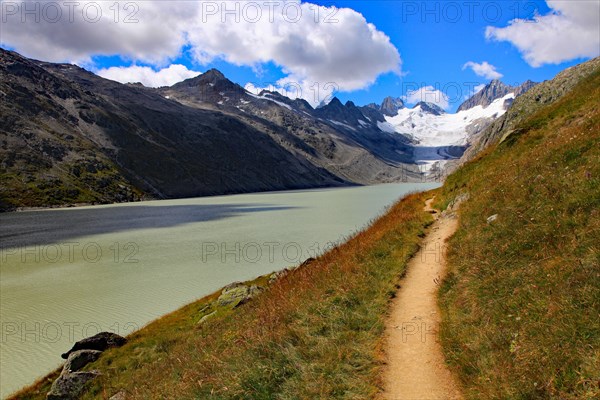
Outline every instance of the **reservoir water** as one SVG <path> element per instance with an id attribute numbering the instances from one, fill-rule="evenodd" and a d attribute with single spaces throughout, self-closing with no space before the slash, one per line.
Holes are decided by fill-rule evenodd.
<path id="1" fill-rule="evenodd" d="M 60 354 L 69 349 L 75 341 L 105 330 L 126 335 L 160 316 L 232 282 L 246 280 L 299 263 L 318 254 L 365 226 L 389 205 L 410 192 L 427 190 L 439 186 L 436 182 L 239 195 L 176 200 L 153 201 L 125 204 L 0 214 L 0 396 L 4 397 L 60 365 Z"/>

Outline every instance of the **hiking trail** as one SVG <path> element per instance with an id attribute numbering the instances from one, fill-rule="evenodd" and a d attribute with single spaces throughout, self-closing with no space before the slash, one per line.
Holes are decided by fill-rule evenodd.
<path id="1" fill-rule="evenodd" d="M 425 211 L 431 212 L 436 220 L 423 240 L 421 248 L 409 262 L 406 275 L 400 282 L 401 286 L 391 304 L 390 314 L 386 323 L 386 344 L 385 348 L 387 363 L 384 373 L 384 398 L 390 400 L 431 400 L 435 399 L 446 400 L 463 398 L 457 382 L 446 365 L 438 335 L 441 316 L 437 302 L 438 289 L 446 271 L 446 263 L 444 251 L 446 240 L 452 236 L 458 227 L 458 221 L 454 215 L 440 215 L 431 206 L 433 198 L 426 201 Z"/>

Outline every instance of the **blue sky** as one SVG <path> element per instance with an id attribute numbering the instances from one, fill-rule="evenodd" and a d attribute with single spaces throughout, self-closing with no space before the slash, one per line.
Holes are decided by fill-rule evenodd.
<path id="1" fill-rule="evenodd" d="M 487 21 L 482 7 L 474 8 L 473 21 L 466 15 L 467 7 L 462 8 L 463 16 L 456 21 L 450 9 L 430 14 L 425 12 L 443 4 L 438 2 L 428 2 L 429 9 L 422 8 L 420 3 L 415 14 L 409 13 L 409 9 L 395 1 L 364 2 L 360 1 L 335 2 L 337 4 L 356 9 L 387 34 L 400 51 L 403 61 L 403 76 L 388 74 L 381 76 L 377 83 L 368 89 L 349 94 L 343 93 L 339 97 L 344 99 L 353 98 L 359 103 L 364 103 L 390 95 L 396 96 L 405 95 L 408 88 L 415 84 L 419 86 L 429 85 L 439 89 L 447 88 L 448 95 L 458 101 L 453 104 L 456 108 L 460 102 L 458 87 L 468 88 L 473 83 L 486 83 L 490 80 L 478 76 L 468 69 L 462 70 L 463 65 L 468 61 L 481 62 L 486 61 L 497 67 L 498 71 L 504 75 L 501 80 L 509 84 L 519 83 L 528 79 L 539 81 L 551 78 L 558 72 L 577 61 L 534 68 L 528 65 L 514 46 L 506 42 L 500 43 L 486 40 L 485 31 L 487 25 L 505 26 L 513 18 L 517 9 L 521 18 L 531 18 L 533 10 L 514 6 L 519 4 L 511 1 L 493 2 L 501 7 L 501 15 L 497 20 Z M 535 4 L 542 14 L 549 10 L 544 1 L 536 1 Z M 486 10 L 490 17 L 494 17 L 495 9 L 490 8 Z"/>
<path id="2" fill-rule="evenodd" d="M 118 70 L 112 67 L 146 66 L 157 72 L 176 63 L 182 71 L 179 76 L 185 77 L 216 67 L 232 80 L 242 85 L 252 82 L 257 88 L 267 87 L 281 80 L 299 81 L 306 96 L 312 85 L 322 86 L 328 81 L 339 82 L 340 89 L 336 94 L 342 101 L 351 100 L 360 105 L 380 101 L 387 96 L 403 97 L 422 87 L 428 88 L 420 93 L 434 96 L 423 100 L 436 100 L 440 90 L 446 98 L 440 100 L 449 111 L 455 110 L 476 85 L 488 82 L 491 77 L 500 76 L 505 83 L 517 84 L 529 79 L 539 82 L 551 78 L 563 69 L 599 54 L 598 23 L 600 2 L 593 0 L 564 3 L 555 0 L 515 1 L 314 1 L 304 5 L 305 14 L 313 4 L 328 7 L 320 10 L 319 23 L 279 21 L 276 29 L 266 21 L 246 25 L 226 16 L 226 24 L 241 25 L 222 34 L 220 24 L 202 24 L 195 12 L 211 10 L 211 18 L 223 17 L 217 1 L 208 8 L 195 1 L 196 8 L 184 12 L 163 2 L 159 12 L 149 12 L 150 2 L 138 2 L 141 23 L 133 25 L 122 25 L 123 9 L 118 22 L 78 23 L 71 21 L 44 24 L 44 14 L 41 23 L 18 24 L 19 10 L 3 8 L 3 23 L 0 27 L 0 44 L 29 56 L 49 61 L 74 62 L 116 80 L 145 79 L 138 70 Z M 285 48 L 263 38 L 276 32 L 285 36 Z M 331 14 L 333 7 L 354 11 L 335 15 L 325 24 L 325 14 Z M 243 38 L 257 44 L 254 50 L 236 48 Z M 468 61 L 477 65 L 487 61 L 478 75 L 470 68 L 463 68 Z M 315 38 L 304 40 L 316 31 L 325 39 L 314 46 Z M 18 37 L 26 28 L 31 41 Z M 107 36 L 114 39 L 102 41 L 102 23 Z M 511 23 L 516 17 L 529 22 Z M 159 15 L 159 20 L 151 20 L 149 15 Z M 177 30 L 178 25 L 190 27 L 186 30 Z M 254 31 L 245 37 L 244 29 Z M 375 33 L 366 24 L 374 24 Z M 176 78 L 169 72 L 169 82 Z"/>

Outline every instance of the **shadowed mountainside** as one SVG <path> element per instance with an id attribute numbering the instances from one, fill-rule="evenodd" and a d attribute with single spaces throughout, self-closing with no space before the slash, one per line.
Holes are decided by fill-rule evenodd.
<path id="1" fill-rule="evenodd" d="M 21 206 L 48 206 L 81 203 L 105 203 L 137 200 L 141 198 L 176 198 L 235 193 L 416 180 L 420 177 L 417 167 L 412 165 L 409 140 L 400 135 L 381 132 L 374 122 L 360 130 L 320 119 L 305 101 L 278 98 L 275 94 L 252 95 L 214 70 L 168 88 L 153 89 L 134 84 L 125 85 L 101 78 L 77 66 L 46 63 L 27 59 L 13 52 L 0 50 L 0 209 L 10 209 Z M 369 121 L 356 107 L 351 112 Z"/>

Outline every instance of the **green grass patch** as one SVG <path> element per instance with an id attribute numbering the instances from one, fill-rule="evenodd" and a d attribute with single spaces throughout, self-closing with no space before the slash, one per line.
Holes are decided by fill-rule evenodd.
<path id="1" fill-rule="evenodd" d="M 449 177 L 437 204 L 444 205 L 461 193 L 469 192 L 470 198 L 460 207 L 460 228 L 449 244 L 450 274 L 440 293 L 444 316 L 441 334 L 448 361 L 458 370 L 469 399 L 600 399 L 600 70 L 560 100 L 540 110 L 521 123 L 505 141 L 490 149 Z M 488 224 L 486 218 L 498 213 L 497 220 Z"/>

